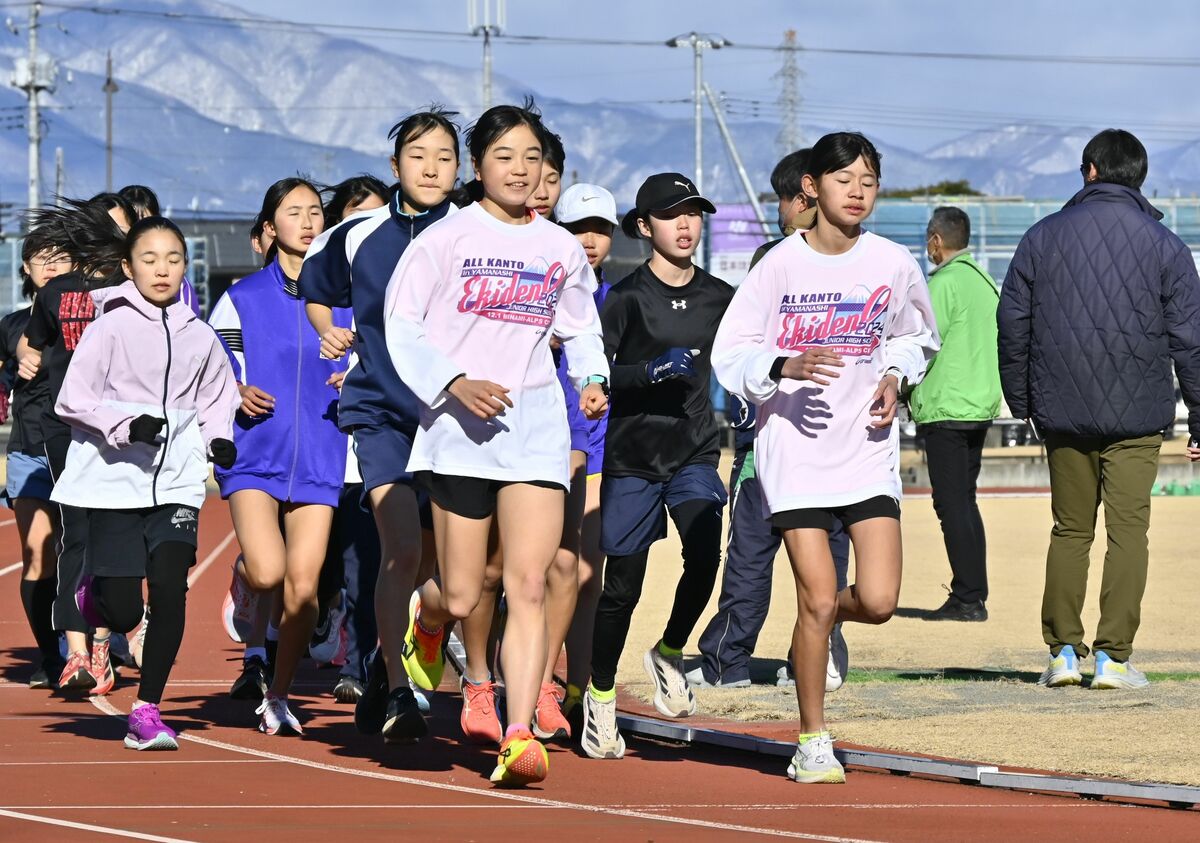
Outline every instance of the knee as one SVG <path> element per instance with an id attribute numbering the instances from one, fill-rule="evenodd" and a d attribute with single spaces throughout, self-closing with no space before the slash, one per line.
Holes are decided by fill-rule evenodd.
<path id="1" fill-rule="evenodd" d="M 545 577 L 533 573 L 514 577 L 510 576 L 505 582 L 505 593 L 510 609 L 515 605 L 538 609 L 544 605 L 546 588 Z"/>
<path id="2" fill-rule="evenodd" d="M 800 607 L 801 620 L 807 620 L 820 626 L 832 626 L 836 619 L 838 602 L 836 592 L 827 594 L 805 594 L 800 602 Z"/>
<path id="3" fill-rule="evenodd" d="M 579 574 L 579 559 L 578 555 L 560 548 L 555 555 L 554 559 L 547 576 L 572 583 L 577 583 Z"/>
<path id="4" fill-rule="evenodd" d="M 102 616 L 111 630 L 120 633 L 128 633 L 135 629 L 142 619 L 144 608 L 139 596 L 136 600 L 131 599 L 107 602 L 102 605 Z"/>
<path id="5" fill-rule="evenodd" d="M 860 608 L 863 621 L 870 624 L 882 624 L 890 620 L 896 608 L 897 599 L 892 596 L 866 596 L 860 595 Z"/>
<path id="6" fill-rule="evenodd" d="M 243 565 L 242 573 L 246 584 L 253 590 L 259 592 L 271 591 L 279 586 L 284 578 L 280 573 L 265 566 L 255 566 Z"/>
<path id="7" fill-rule="evenodd" d="M 300 607 L 318 604 L 318 582 L 313 580 L 297 580 L 289 579 L 284 592 L 288 603 L 293 607 Z"/>
<path id="8" fill-rule="evenodd" d="M 446 612 L 450 614 L 455 620 L 464 620 L 472 613 L 479 602 L 480 590 L 443 590 L 443 604 Z"/>

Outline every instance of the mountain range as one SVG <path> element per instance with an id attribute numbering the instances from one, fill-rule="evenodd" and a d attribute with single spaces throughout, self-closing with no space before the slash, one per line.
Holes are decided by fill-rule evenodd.
<path id="1" fill-rule="evenodd" d="M 478 96 L 478 69 L 406 57 L 375 46 L 316 30 L 286 31 L 252 22 L 223 26 L 146 17 L 57 11 L 44 9 L 40 47 L 60 64 L 58 88 L 44 98 L 43 196 L 54 191 L 54 148 L 64 149 L 66 194 L 87 195 L 104 188 L 104 74 L 106 51 L 111 50 L 119 91 L 114 98 L 114 183 L 141 182 L 152 186 L 173 213 L 242 214 L 256 211 L 267 184 L 299 171 L 327 183 L 361 171 L 387 177 L 388 129 L 403 115 L 433 101 L 467 112 Z M 987 194 L 1044 198 L 1067 197 L 1077 189 L 1079 153 L 1095 128 L 1021 124 L 982 129 L 920 152 L 876 140 L 883 155 L 885 187 L 910 187 L 963 178 Z M 630 204 L 641 180 L 652 171 L 692 169 L 693 129 L 690 119 L 670 118 L 640 106 L 576 103 L 537 97 L 549 126 L 562 136 L 567 152 L 567 180 L 595 181 L 611 188 L 622 205 Z M 0 86 L 0 202 L 25 204 L 27 140 L 21 126 L 25 94 Z M 1175 146 L 1150 146 L 1152 166 L 1146 194 L 1192 195 L 1200 191 L 1200 140 Z M 762 120 L 729 123 L 753 183 L 767 189 L 778 125 Z M 744 201 L 744 194 L 712 120 L 705 128 L 705 191 L 716 201 Z M 250 18 L 243 9 L 211 0 L 98 0 L 95 6 Z M 536 76 L 524 81 L 500 75 L 494 79 L 494 101 L 516 101 L 537 89 Z M 0 33 L 0 80 L 26 48 L 23 28 L 20 37 Z M 806 126 L 810 141 L 826 130 L 849 127 Z"/>

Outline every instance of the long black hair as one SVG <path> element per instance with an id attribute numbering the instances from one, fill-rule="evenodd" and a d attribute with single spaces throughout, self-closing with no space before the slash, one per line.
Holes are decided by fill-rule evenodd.
<path id="1" fill-rule="evenodd" d="M 88 201 L 103 207 L 106 213 L 116 209 L 121 210 L 130 225 L 138 219 L 138 215 L 133 204 L 121 194 L 113 192 L 101 192 L 91 197 Z"/>
<path id="2" fill-rule="evenodd" d="M 324 204 L 325 227 L 328 229 L 342 221 L 344 208 L 352 204 L 357 205 L 371 195 L 379 196 L 386 205 L 391 194 L 389 189 L 380 179 L 368 174 L 359 174 L 325 189 L 328 196 Z"/>
<path id="3" fill-rule="evenodd" d="M 271 185 L 266 191 L 260 211 L 257 218 L 257 224 L 265 225 L 268 221 L 275 227 L 274 218 L 277 211 L 282 202 L 291 191 L 300 187 L 308 187 L 320 199 L 322 189 L 314 182 L 304 176 L 293 176 L 279 180 Z M 264 255 L 264 266 L 269 265 L 274 259 L 278 250 L 276 238 Z"/>
<path id="4" fill-rule="evenodd" d="M 522 105 L 501 105 L 490 108 L 466 131 L 466 142 L 473 164 L 478 165 L 482 160 L 487 150 L 504 134 L 519 126 L 527 126 L 538 140 L 545 156 L 546 148 L 546 137 L 551 134 L 542 121 L 541 114 L 532 96 L 525 98 Z M 475 202 L 483 198 L 483 184 L 475 178 L 465 186 L 469 196 Z"/>
<path id="5" fill-rule="evenodd" d="M 178 239 L 180 244 L 185 263 L 188 257 L 186 240 L 182 232 L 174 222 L 162 216 L 156 215 L 140 219 L 131 227 L 125 238 L 124 251 L 124 259 L 132 264 L 134 250 L 137 242 L 140 238 L 151 231 L 160 230 L 168 231 Z"/>
<path id="6" fill-rule="evenodd" d="M 138 184 L 132 184 L 121 188 L 118 192 L 120 196 L 133 206 L 134 214 L 133 220 L 151 216 L 160 216 L 161 212 L 159 200 L 153 190 L 146 186 Z"/>
<path id="7" fill-rule="evenodd" d="M 110 206 L 104 201 L 63 199 L 61 207 L 44 207 L 27 211 L 28 229 L 27 242 L 32 239 L 35 252 L 45 251 L 66 255 L 91 287 L 104 287 L 120 283 L 124 278 L 120 264 L 125 255 L 125 236 L 108 212 Z"/>

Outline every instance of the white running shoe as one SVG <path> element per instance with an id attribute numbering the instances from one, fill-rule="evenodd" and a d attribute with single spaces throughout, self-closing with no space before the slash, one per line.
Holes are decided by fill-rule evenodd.
<path id="1" fill-rule="evenodd" d="M 268 735 L 290 734 L 303 735 L 303 730 L 299 721 L 289 710 L 287 700 L 276 696 L 268 692 L 264 697 L 262 702 L 255 712 L 261 716 L 258 730 Z"/>
<path id="2" fill-rule="evenodd" d="M 238 565 L 242 560 L 240 553 L 233 566 L 230 588 L 223 601 L 221 614 L 223 627 L 230 639 L 236 643 L 243 643 L 251 633 L 260 595 L 250 588 L 238 571 Z"/>
<path id="3" fill-rule="evenodd" d="M 845 783 L 845 770 L 834 754 L 832 739 L 827 731 L 823 731 L 797 744 L 797 748 L 792 760 L 788 767 L 787 774 L 790 779 L 799 783 Z"/>
<path id="4" fill-rule="evenodd" d="M 836 691 L 844 685 L 848 672 L 848 647 L 842 632 L 842 623 L 834 624 L 829 640 L 829 650 L 826 673 L 825 688 L 826 693 L 831 693 Z"/>
<path id="5" fill-rule="evenodd" d="M 309 654 L 312 659 L 320 664 L 333 664 L 343 644 L 344 634 L 344 623 L 347 616 L 346 607 L 346 593 L 343 588 L 336 603 L 329 606 L 327 622 L 324 631 L 324 635 L 314 643 L 310 643 Z M 346 663 L 344 650 L 342 656 L 342 664 Z"/>
<path id="6" fill-rule="evenodd" d="M 625 742 L 618 728 L 616 720 L 616 704 L 615 695 L 612 701 L 602 702 L 595 700 L 589 688 L 583 691 L 583 727 L 581 735 L 581 746 L 589 757 L 597 759 L 619 759 L 623 757 L 626 747 Z"/>
<path id="7" fill-rule="evenodd" d="M 643 659 L 644 667 L 654 685 L 654 706 L 659 713 L 669 718 L 683 718 L 697 713 L 698 705 L 684 672 L 682 657 L 669 657 L 662 655 L 656 644 L 647 651 Z"/>
<path id="8" fill-rule="evenodd" d="M 703 668 L 699 666 L 685 673 L 685 678 L 689 685 L 693 687 L 706 688 L 743 688 L 751 686 L 751 679 L 747 679 L 737 680 L 733 682 L 722 682 L 710 683 L 704 675 Z"/>
<path id="9" fill-rule="evenodd" d="M 1048 667 L 1041 675 L 1037 684 L 1046 687 L 1052 687 L 1079 686 L 1082 681 L 1082 676 L 1079 670 L 1077 656 L 1072 646 L 1068 645 L 1062 648 L 1057 656 L 1050 655 Z"/>
<path id="10" fill-rule="evenodd" d="M 147 632 L 149 620 L 149 611 L 148 606 L 144 609 L 143 620 L 137 628 L 129 645 L 130 654 L 134 662 L 140 670 L 141 666 L 145 640 Z"/>
<path id="11" fill-rule="evenodd" d="M 1105 651 L 1096 651 L 1095 656 L 1096 661 L 1095 672 L 1089 688 L 1098 690 L 1109 689 L 1139 689 L 1148 687 L 1150 682 L 1143 672 L 1137 669 L 1130 662 L 1120 662 L 1113 660 Z"/>

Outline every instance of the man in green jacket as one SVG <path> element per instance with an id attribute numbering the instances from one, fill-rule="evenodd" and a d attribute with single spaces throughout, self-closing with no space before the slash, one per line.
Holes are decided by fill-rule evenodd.
<path id="1" fill-rule="evenodd" d="M 936 267 L 929 277 L 929 288 L 942 345 L 923 380 L 915 389 L 910 400 L 911 414 L 923 436 L 934 507 L 939 519 L 953 576 L 950 594 L 943 605 L 926 616 L 931 621 L 986 621 L 988 593 L 985 528 L 975 499 L 985 434 L 999 411 L 1001 396 L 998 362 L 996 312 L 1000 294 L 994 281 L 967 253 L 970 234 L 969 216 L 957 207 L 936 208 L 927 226 L 927 253 Z"/>

